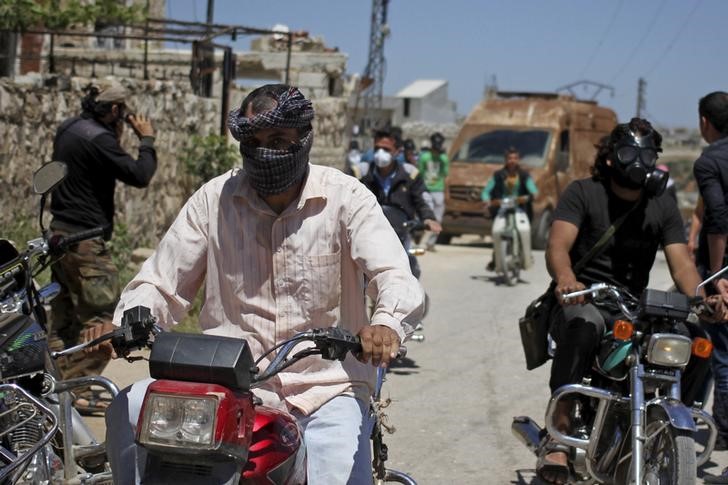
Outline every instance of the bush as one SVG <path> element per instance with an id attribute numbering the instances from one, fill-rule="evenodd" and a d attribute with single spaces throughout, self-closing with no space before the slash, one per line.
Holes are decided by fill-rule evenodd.
<path id="1" fill-rule="evenodd" d="M 183 149 L 182 158 L 183 166 L 187 174 L 194 178 L 194 190 L 212 178 L 229 170 L 240 163 L 241 158 L 236 147 L 228 143 L 227 137 L 211 134 L 204 136 L 196 135 L 191 138 L 189 144 Z"/>

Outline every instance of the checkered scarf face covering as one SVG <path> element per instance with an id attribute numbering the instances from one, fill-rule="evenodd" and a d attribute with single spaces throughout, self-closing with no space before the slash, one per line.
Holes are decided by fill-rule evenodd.
<path id="1" fill-rule="evenodd" d="M 251 186 L 262 196 L 281 193 L 293 186 L 307 174 L 309 155 L 313 141 L 313 131 L 309 129 L 304 137 L 287 149 L 280 150 L 253 146 L 244 142 L 259 130 L 267 128 L 292 128 L 301 129 L 309 126 L 314 116 L 314 112 L 311 101 L 305 99 L 297 88 L 293 87 L 277 98 L 277 108 L 247 118 L 237 108 L 229 113 L 228 126 L 233 137 L 240 142 L 240 151 L 243 157 L 243 169 L 248 176 Z"/>

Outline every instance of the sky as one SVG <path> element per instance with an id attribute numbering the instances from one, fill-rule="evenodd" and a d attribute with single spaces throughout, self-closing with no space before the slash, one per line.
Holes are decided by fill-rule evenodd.
<path id="1" fill-rule="evenodd" d="M 481 100 L 486 84 L 495 80 L 499 89 L 509 91 L 552 91 L 577 81 L 586 80 L 612 86 L 614 91 L 604 90 L 595 97 L 598 102 L 615 110 L 621 122 L 636 114 L 638 78 L 645 78 L 645 114 L 650 121 L 664 127 L 697 127 L 697 104 L 700 97 L 715 90 L 728 91 L 728 27 L 728 0 L 548 0 L 389 0 L 388 21 L 391 32 L 385 42 L 386 69 L 384 95 L 393 95 L 413 81 L 419 79 L 443 79 L 448 81 L 449 98 L 456 102 L 458 113 L 465 115 Z M 348 55 L 347 73 L 363 73 L 368 57 L 372 1 L 368 0 L 214 0 L 214 22 L 268 28 L 279 23 L 324 38 L 326 45 L 336 47 Z M 167 0 L 167 15 L 173 19 L 205 21 L 208 0 Z M 581 98 L 591 99 L 596 89 L 579 86 L 574 91 Z M 237 49 L 248 50 L 249 38 L 242 37 L 234 44 Z"/>

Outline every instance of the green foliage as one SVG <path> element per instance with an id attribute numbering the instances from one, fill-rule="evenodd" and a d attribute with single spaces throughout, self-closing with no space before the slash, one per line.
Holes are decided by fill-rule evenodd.
<path id="1" fill-rule="evenodd" d="M 1 230 L 0 238 L 6 239 L 12 242 L 18 251 L 23 253 L 27 248 L 27 242 L 41 236 L 41 232 L 38 223 L 37 217 L 27 215 L 14 218 L 10 226 Z M 50 282 L 50 268 L 47 268 L 35 277 L 36 281 L 42 286 Z"/>
<path id="2" fill-rule="evenodd" d="M 32 0 L 0 0 L 0 28 L 11 30 L 24 30 L 34 25 L 39 24 L 44 12 L 43 7 Z"/>
<path id="3" fill-rule="evenodd" d="M 122 288 L 135 276 L 135 269 L 130 267 L 131 258 L 134 248 L 132 237 L 126 224 L 122 222 L 116 222 L 113 230 L 112 238 L 107 244 L 110 253 L 114 264 L 117 268 L 119 272 L 119 281 Z"/>
<path id="4" fill-rule="evenodd" d="M 194 135 L 182 152 L 182 161 L 186 173 L 195 178 L 196 188 L 212 178 L 225 172 L 240 163 L 240 156 L 237 149 L 227 142 L 227 137 L 212 134 L 206 136 Z"/>
<path id="5" fill-rule="evenodd" d="M 21 31 L 38 26 L 43 26 L 52 30 L 63 30 L 75 25 L 82 25 L 97 22 L 107 24 L 125 24 L 143 21 L 147 14 L 144 8 L 139 5 L 127 6 L 121 4 L 116 0 L 98 0 L 87 5 L 78 0 L 69 0 L 61 2 L 60 0 L 0 0 L 0 29 Z"/>

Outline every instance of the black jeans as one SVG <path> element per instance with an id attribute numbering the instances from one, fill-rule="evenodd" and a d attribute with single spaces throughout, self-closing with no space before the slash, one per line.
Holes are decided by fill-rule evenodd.
<path id="1" fill-rule="evenodd" d="M 622 315 L 618 310 L 607 309 L 589 303 L 582 305 L 575 305 L 558 308 L 554 311 L 551 333 L 557 344 L 551 370 L 550 388 L 552 392 L 563 385 L 579 383 L 590 370 L 604 333 L 612 327 L 614 321 Z M 681 389 L 683 403 L 689 406 L 696 401 L 704 402 L 704 384 L 710 373 L 710 360 L 692 356 L 682 374 Z M 706 332 L 699 326 L 687 323 L 680 333 L 693 338 L 697 336 L 707 337 Z M 728 419 L 728 408 L 723 416 Z"/>

